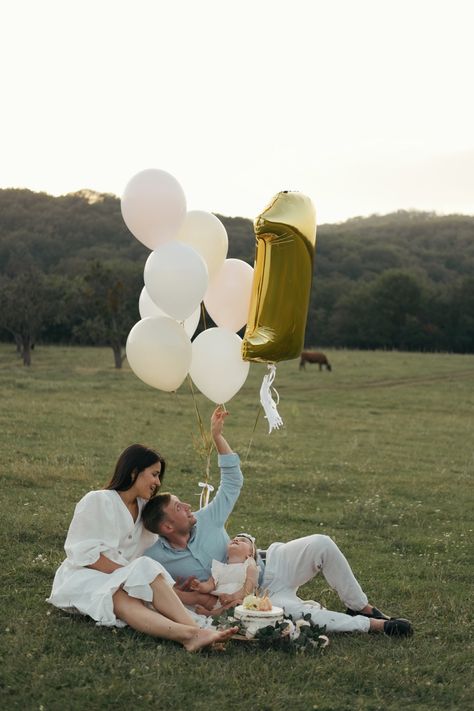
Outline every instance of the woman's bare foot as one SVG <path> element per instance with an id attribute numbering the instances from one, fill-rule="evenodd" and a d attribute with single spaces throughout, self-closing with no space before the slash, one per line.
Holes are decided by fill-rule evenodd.
<path id="1" fill-rule="evenodd" d="M 208 609 L 205 607 L 201 605 L 195 605 L 195 612 L 198 614 L 206 616 L 211 616 L 213 613 L 213 611 Z"/>
<path id="2" fill-rule="evenodd" d="M 217 643 L 223 643 L 229 639 L 238 631 L 238 627 L 233 627 L 225 630 L 205 629 L 197 629 L 192 634 L 189 640 L 183 643 L 184 648 L 190 652 L 194 652 L 207 646 Z"/>

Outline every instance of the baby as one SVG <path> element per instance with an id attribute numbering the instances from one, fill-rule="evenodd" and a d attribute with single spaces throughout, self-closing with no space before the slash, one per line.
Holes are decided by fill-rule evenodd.
<path id="1" fill-rule="evenodd" d="M 245 596 L 253 593 L 257 587 L 259 571 L 256 561 L 256 552 L 255 539 L 248 534 L 242 533 L 236 536 L 229 542 L 227 550 L 227 563 L 222 563 L 214 559 L 211 568 L 212 576 L 206 581 L 199 581 L 195 578 L 191 583 L 191 588 L 202 593 L 211 593 L 219 598 L 219 602 L 206 606 L 198 605 L 194 608 L 198 614 L 218 616 L 228 607 L 240 604 Z"/>

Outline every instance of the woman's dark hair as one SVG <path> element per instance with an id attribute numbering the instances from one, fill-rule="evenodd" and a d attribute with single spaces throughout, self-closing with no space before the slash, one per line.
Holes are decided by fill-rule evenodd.
<path id="1" fill-rule="evenodd" d="M 120 491 L 125 491 L 131 488 L 140 472 L 158 462 L 161 464 L 160 483 L 162 483 L 165 472 L 165 461 L 158 452 L 139 444 L 132 444 L 121 453 L 116 464 L 114 473 L 111 480 L 105 488 Z"/>

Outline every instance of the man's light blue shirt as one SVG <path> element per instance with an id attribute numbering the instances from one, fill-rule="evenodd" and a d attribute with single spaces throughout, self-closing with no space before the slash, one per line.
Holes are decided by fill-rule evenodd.
<path id="1" fill-rule="evenodd" d="M 218 463 L 221 473 L 221 479 L 219 488 L 213 500 L 207 506 L 193 513 L 196 518 L 196 522 L 190 533 L 190 538 L 185 549 L 177 549 L 172 547 L 166 539 L 159 537 L 155 544 L 146 550 L 144 554 L 161 563 L 175 580 L 195 575 L 200 581 L 210 578 L 212 559 L 226 562 L 227 548 L 230 539 L 225 529 L 225 524 L 239 496 L 243 483 L 243 477 L 240 467 L 240 460 L 238 455 L 234 453 L 218 455 Z"/>

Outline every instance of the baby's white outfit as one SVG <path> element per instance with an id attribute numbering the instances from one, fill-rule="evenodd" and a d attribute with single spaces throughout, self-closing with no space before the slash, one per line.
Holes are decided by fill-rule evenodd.
<path id="1" fill-rule="evenodd" d="M 246 578 L 248 566 L 252 562 L 253 558 L 247 558 L 245 562 L 241 563 L 234 563 L 230 564 L 221 562 L 217 560 L 213 559 L 211 569 L 211 573 L 216 585 L 212 593 L 218 596 L 222 594 L 233 594 L 243 587 Z"/>

